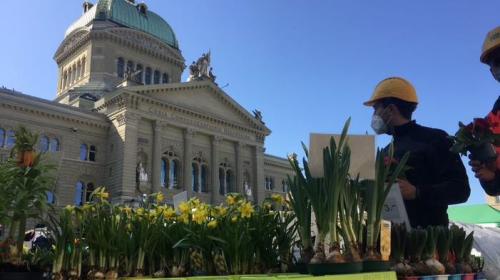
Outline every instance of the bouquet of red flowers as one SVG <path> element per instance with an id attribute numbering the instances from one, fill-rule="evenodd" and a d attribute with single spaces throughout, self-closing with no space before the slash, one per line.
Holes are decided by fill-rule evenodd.
<path id="1" fill-rule="evenodd" d="M 470 124 L 466 125 L 459 121 L 459 129 L 454 136 L 451 137 L 454 143 L 450 150 L 453 152 L 466 156 L 468 151 L 471 154 L 471 159 L 483 162 L 488 162 L 495 161 L 497 157 L 495 146 L 500 145 L 500 134 L 496 134 L 493 132 L 494 128 L 488 119 L 480 118 L 475 118 Z"/>

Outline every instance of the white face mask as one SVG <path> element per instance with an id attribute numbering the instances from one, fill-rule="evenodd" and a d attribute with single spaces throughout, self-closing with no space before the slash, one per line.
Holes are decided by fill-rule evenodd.
<path id="1" fill-rule="evenodd" d="M 387 133 L 388 129 L 388 127 L 384 120 L 378 115 L 374 114 L 372 117 L 371 126 L 375 133 L 379 135 L 386 133 Z"/>

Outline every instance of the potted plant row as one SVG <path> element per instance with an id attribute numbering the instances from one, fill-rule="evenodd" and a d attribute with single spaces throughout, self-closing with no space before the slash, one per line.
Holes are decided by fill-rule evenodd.
<path id="1" fill-rule="evenodd" d="M 473 242 L 473 231 L 467 235 L 465 231 L 454 224 L 449 228 L 441 226 L 431 227 L 424 229 L 419 228 L 408 231 L 405 226 L 395 224 L 392 228 L 392 236 L 391 240 L 392 246 L 391 261 L 399 279 L 475 279 L 475 273 L 480 273 L 484 265 L 484 260 L 479 257 L 472 256 L 471 253 Z"/>
<path id="2" fill-rule="evenodd" d="M 329 144 L 323 151 L 323 177 L 312 177 L 309 164 L 309 154 L 307 148 L 303 145 L 305 156 L 301 166 L 296 155 L 289 156 L 289 160 L 295 174 L 287 179 L 290 187 L 290 204 L 296 215 L 298 229 L 302 251 L 301 258 L 298 262 L 299 267 L 308 266 L 308 272 L 315 275 L 351 273 L 362 272 L 364 267 L 366 271 L 375 271 L 388 270 L 390 266 L 387 261 L 383 261 L 378 247 L 381 225 L 381 216 L 383 205 L 393 183 L 404 173 L 405 165 L 409 155 L 405 154 L 400 161 L 393 160 L 394 152 L 392 144 L 386 149 L 377 151 L 375 169 L 375 180 L 360 180 L 359 176 L 353 176 L 349 173 L 351 153 L 347 137 L 350 120 L 347 120 L 337 143 L 332 137 Z M 315 218 L 317 232 L 316 241 L 313 248 L 311 236 L 311 212 Z"/>

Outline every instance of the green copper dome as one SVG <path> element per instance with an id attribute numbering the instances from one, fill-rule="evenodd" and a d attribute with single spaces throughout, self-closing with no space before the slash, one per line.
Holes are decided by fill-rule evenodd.
<path id="1" fill-rule="evenodd" d="M 124 26 L 150 34 L 178 50 L 178 43 L 174 32 L 168 23 L 155 13 L 149 10 L 145 4 L 135 4 L 134 1 L 124 0 L 100 0 L 79 19 L 75 23 L 70 26 L 66 32 L 66 36 L 78 28 L 83 27 L 95 20 L 108 20 Z"/>

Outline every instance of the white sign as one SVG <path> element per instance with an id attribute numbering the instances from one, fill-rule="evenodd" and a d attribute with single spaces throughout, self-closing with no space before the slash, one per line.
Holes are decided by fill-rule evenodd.
<path id="1" fill-rule="evenodd" d="M 375 153 L 375 138 L 371 135 L 348 135 L 347 139 L 347 143 L 351 149 L 351 157 L 349 173 L 354 177 L 359 174 L 360 178 L 367 179 L 374 179 Z M 330 139 L 333 137 L 338 144 L 341 135 L 335 134 L 326 134 L 310 133 L 309 152 L 309 167 L 312 176 L 316 178 L 324 176 L 323 163 L 323 149 L 330 146 Z"/>
<path id="2" fill-rule="evenodd" d="M 405 223 L 407 230 L 410 230 L 411 228 L 403 199 L 401 193 L 400 188 L 398 183 L 394 183 L 391 187 L 390 191 L 387 197 L 382 210 L 382 219 L 391 221 L 392 222 L 400 224 Z"/>
<path id="3" fill-rule="evenodd" d="M 179 205 L 183 202 L 186 202 L 188 197 L 187 196 L 187 191 L 183 191 L 173 196 L 174 209 L 178 209 Z"/>

